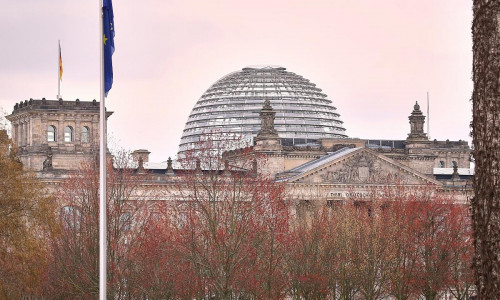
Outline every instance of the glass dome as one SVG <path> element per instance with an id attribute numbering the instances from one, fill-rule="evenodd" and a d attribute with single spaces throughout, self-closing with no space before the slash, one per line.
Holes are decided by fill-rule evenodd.
<path id="1" fill-rule="evenodd" d="M 237 135 L 250 142 L 260 129 L 260 121 L 259 114 L 265 100 L 269 99 L 276 114 L 275 121 L 275 127 L 281 139 L 282 145 L 294 145 L 310 143 L 314 143 L 319 139 L 345 137 L 345 129 L 331 100 L 314 84 L 300 75 L 287 71 L 282 67 L 269 67 L 248 67 L 236 72 L 230 73 L 213 84 L 201 97 L 192 110 L 184 129 L 179 147 L 179 155 L 190 149 L 197 149 L 200 140 L 208 133 L 213 132 Z"/>

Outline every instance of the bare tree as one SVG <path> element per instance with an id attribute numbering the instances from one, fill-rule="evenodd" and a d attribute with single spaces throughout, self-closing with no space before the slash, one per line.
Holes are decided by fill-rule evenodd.
<path id="1" fill-rule="evenodd" d="M 474 235 L 476 283 L 480 299 L 500 299 L 500 175 L 500 52 L 500 0 L 473 0 L 473 12 L 474 16 L 472 28 L 473 38 L 473 73 L 474 89 L 472 98 L 473 104 L 473 113 L 472 130 L 476 171 L 474 182 L 474 197 L 472 201 L 472 211 Z"/>
<path id="2" fill-rule="evenodd" d="M 97 161 L 83 163 L 78 170 L 62 183 L 56 195 L 61 207 L 60 213 L 61 231 L 53 235 L 51 244 L 52 250 L 51 263 L 47 271 L 47 297 L 64 298 L 90 298 L 98 296 L 98 258 L 99 246 L 98 241 L 99 233 L 98 222 L 99 200 L 99 170 Z M 146 178 L 147 174 L 137 174 L 134 168 L 128 166 L 128 159 L 124 153 L 115 157 L 115 169 L 109 161 L 107 179 L 107 234 L 108 296 L 117 299 L 127 298 L 133 288 L 128 280 L 133 270 L 131 251 L 139 237 L 142 236 L 148 219 L 147 202 L 137 199 L 137 191 L 141 182 Z M 150 195 L 144 195 L 148 198 L 155 198 Z"/>
<path id="3" fill-rule="evenodd" d="M 175 248 L 173 252 L 187 267 L 186 273 L 191 274 L 193 281 L 199 283 L 201 290 L 192 292 L 191 298 L 210 296 L 215 299 L 282 299 L 285 292 L 286 278 L 283 268 L 283 252 L 286 248 L 285 242 L 288 241 L 288 208 L 284 200 L 284 185 L 256 173 L 253 152 L 244 153 L 239 161 L 232 165 L 219 153 L 224 147 L 215 148 L 210 146 L 213 141 L 209 139 L 202 145 L 197 153 L 186 153 L 186 157 L 180 161 L 183 171 L 179 173 L 171 192 L 176 195 L 170 215 L 174 218 L 172 233 L 175 237 L 170 245 Z M 174 290 L 178 290 L 178 283 L 173 282 Z"/>

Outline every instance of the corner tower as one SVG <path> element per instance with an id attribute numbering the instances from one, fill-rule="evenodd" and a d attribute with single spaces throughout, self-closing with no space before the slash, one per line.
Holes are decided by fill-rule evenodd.
<path id="1" fill-rule="evenodd" d="M 414 108 L 410 116 L 409 115 L 410 129 L 411 127 L 410 133 L 407 140 L 411 140 L 414 141 L 419 140 L 423 140 L 427 141 L 428 137 L 426 133 L 424 133 L 424 129 L 425 117 L 420 109 L 418 102 L 416 102 L 414 106 Z"/>
<path id="2" fill-rule="evenodd" d="M 409 117 L 410 128 L 410 132 L 405 142 L 404 141 L 405 146 L 406 158 L 408 166 L 425 174 L 432 174 L 433 163 L 436 158 L 436 156 L 430 148 L 430 142 L 427 135 L 424 131 L 425 117 L 420 109 L 418 102 L 416 102 Z"/>
<path id="3" fill-rule="evenodd" d="M 30 99 L 15 104 L 12 114 L 6 117 L 12 123 L 12 140 L 19 149 L 19 157 L 25 168 L 35 171 L 67 170 L 76 169 L 82 160 L 91 159 L 99 150 L 99 104 L 96 100 L 90 101 L 66 101 L 62 99 L 56 100 L 47 100 L 43 98 L 39 100 Z M 107 112 L 106 117 L 110 116 L 113 112 Z"/>

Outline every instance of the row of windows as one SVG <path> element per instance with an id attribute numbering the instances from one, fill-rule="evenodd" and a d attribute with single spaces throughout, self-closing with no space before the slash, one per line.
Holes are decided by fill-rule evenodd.
<path id="1" fill-rule="evenodd" d="M 443 161 L 439 161 L 438 166 L 438 168 L 445 168 L 445 162 Z M 452 167 L 453 167 L 457 166 L 458 168 L 458 165 L 456 161 L 452 161 Z"/>
<path id="2" fill-rule="evenodd" d="M 65 206 L 61 208 L 59 213 L 64 225 L 68 229 L 75 229 L 79 231 L 82 219 L 82 214 L 77 206 L 73 206 L 69 205 L 70 206 Z M 126 232 L 130 230 L 132 225 L 132 213 L 125 212 L 120 215 L 119 221 L 120 223 L 120 231 Z"/>
<path id="3" fill-rule="evenodd" d="M 47 136 L 47 141 L 50 142 L 56 142 L 57 140 L 57 130 L 55 126 L 51 125 L 49 127 L 48 125 Z M 64 142 L 73 142 L 74 140 L 74 131 L 72 127 L 67 125 L 64 129 Z M 90 131 L 89 127 L 85 126 L 83 126 L 81 132 L 81 142 L 84 143 L 89 143 L 90 139 Z"/>

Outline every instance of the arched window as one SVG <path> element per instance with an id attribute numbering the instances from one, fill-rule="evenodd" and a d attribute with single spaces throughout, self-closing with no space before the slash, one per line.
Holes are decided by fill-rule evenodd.
<path id="1" fill-rule="evenodd" d="M 89 127 L 85 126 L 82 127 L 81 138 L 81 142 L 84 143 L 89 143 L 90 137 L 90 131 Z"/>
<path id="2" fill-rule="evenodd" d="M 444 161 L 439 161 L 438 166 L 438 168 L 444 168 L 445 166 L 445 165 Z"/>
<path id="3" fill-rule="evenodd" d="M 64 130 L 64 141 L 67 142 L 73 142 L 73 128 L 70 126 L 66 126 Z"/>
<path id="4" fill-rule="evenodd" d="M 56 140 L 56 127 L 52 125 L 50 125 L 49 127 L 48 125 L 47 136 L 47 141 L 50 142 L 55 142 Z"/>

